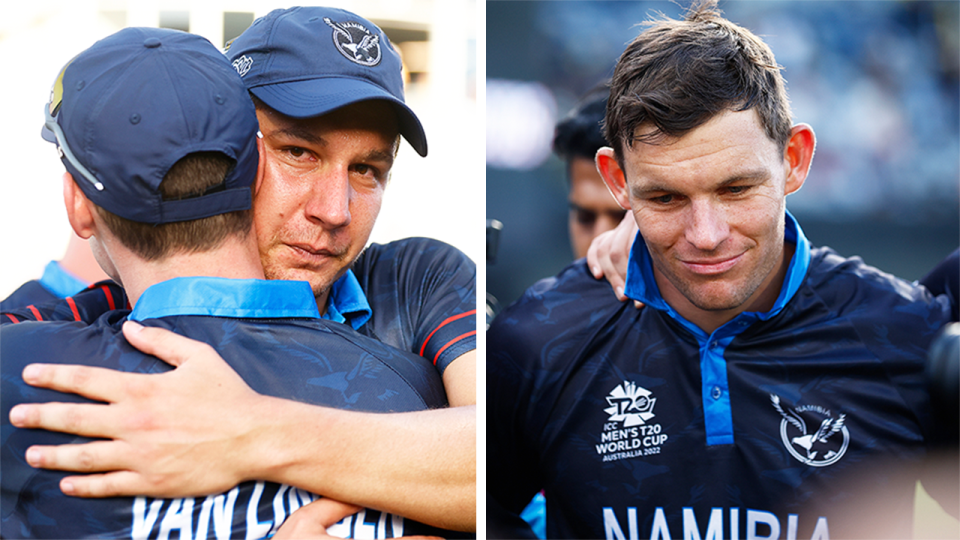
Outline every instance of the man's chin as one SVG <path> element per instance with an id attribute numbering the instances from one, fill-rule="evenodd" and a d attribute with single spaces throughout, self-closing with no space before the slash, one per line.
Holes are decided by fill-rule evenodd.
<path id="1" fill-rule="evenodd" d="M 277 271 L 273 271 L 265 269 L 265 277 L 269 280 L 304 281 L 310 284 L 311 289 L 313 290 L 315 295 L 321 294 L 327 290 L 335 280 L 331 280 L 327 278 L 319 276 L 315 273 L 304 270 L 292 270 L 288 269 Z"/>
<path id="2" fill-rule="evenodd" d="M 724 289 L 722 290 L 694 291 L 689 291 L 684 294 L 688 301 L 697 308 L 705 311 L 716 312 L 720 312 L 738 309 L 742 307 L 747 299 L 741 294 L 737 294 L 733 291 Z"/>

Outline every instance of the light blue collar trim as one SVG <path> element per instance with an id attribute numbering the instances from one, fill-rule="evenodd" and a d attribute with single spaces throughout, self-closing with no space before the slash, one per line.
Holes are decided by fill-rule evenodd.
<path id="1" fill-rule="evenodd" d="M 66 271 L 57 261 L 51 261 L 46 266 L 42 276 L 39 281 L 42 286 L 52 293 L 61 298 L 63 298 L 77 294 L 86 288 L 89 284 Z"/>
<path id="2" fill-rule="evenodd" d="M 210 277 L 180 277 L 158 283 L 146 289 L 137 302 L 129 318 L 137 321 L 153 318 L 177 315 L 199 315 L 238 318 L 319 318 L 319 314 L 309 282 L 273 280 L 233 279 Z"/>
<path id="3" fill-rule="evenodd" d="M 341 323 L 349 323 L 352 328 L 356 330 L 363 326 L 372 317 L 372 310 L 360 285 L 352 270 L 348 271 L 332 285 L 327 309 L 322 318 Z"/>
<path id="4" fill-rule="evenodd" d="M 771 311 L 764 314 L 757 314 L 761 319 L 765 320 L 778 314 L 796 293 L 799 289 L 807 273 L 810 263 L 810 244 L 795 218 L 787 210 L 785 224 L 785 241 L 795 244 L 795 251 L 788 268 L 780 294 Z"/>
<path id="5" fill-rule="evenodd" d="M 694 333 L 699 336 L 707 336 L 704 332 L 684 319 L 669 306 L 662 297 L 654 277 L 652 261 L 642 236 L 638 234 L 630 252 L 624 295 L 632 299 L 638 300 L 650 307 L 666 312 L 687 327 L 695 329 Z M 790 262 L 780 293 L 772 309 L 764 313 L 752 312 L 755 317 L 765 320 L 778 314 L 798 290 L 807 272 L 810 261 L 810 245 L 798 223 L 788 210 L 785 217 L 785 241 L 795 244 L 795 250 Z"/>

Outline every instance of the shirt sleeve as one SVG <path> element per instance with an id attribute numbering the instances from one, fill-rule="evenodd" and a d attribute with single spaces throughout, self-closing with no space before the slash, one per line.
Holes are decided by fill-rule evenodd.
<path id="1" fill-rule="evenodd" d="M 372 318 L 358 331 L 398 348 L 411 351 L 431 361 L 441 374 L 452 361 L 469 351 L 475 350 L 477 323 L 476 264 L 454 247 L 436 240 L 424 238 L 410 238 L 383 245 L 372 244 L 358 260 L 353 269 L 373 311 Z"/>

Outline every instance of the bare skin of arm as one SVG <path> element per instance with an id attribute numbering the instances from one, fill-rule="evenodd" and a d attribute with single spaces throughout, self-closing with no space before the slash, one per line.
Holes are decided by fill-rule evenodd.
<path id="1" fill-rule="evenodd" d="M 618 300 L 623 301 L 628 300 L 624 293 L 629 255 L 632 245 L 638 231 L 637 225 L 632 213 L 628 212 L 617 227 L 609 231 L 602 233 L 593 239 L 587 253 L 587 263 L 592 275 L 597 279 L 606 278 L 610 284 Z M 639 308 L 643 307 L 642 302 L 634 301 L 635 307 Z"/>
<path id="2" fill-rule="evenodd" d="M 183 497 L 222 492 L 243 481 L 257 479 L 289 484 L 341 501 L 385 511 L 447 529 L 476 530 L 476 433 L 475 352 L 459 357 L 446 369 L 444 380 L 470 379 L 447 389 L 454 404 L 475 403 L 446 409 L 401 413 L 364 413 L 314 406 L 258 394 L 251 389 L 211 347 L 158 328 L 147 328 L 127 321 L 123 332 L 132 345 L 177 367 L 166 374 L 131 374 L 91 367 L 35 364 L 24 369 L 24 380 L 29 384 L 85 396 L 108 405 L 49 403 L 16 406 L 9 415 L 14 426 L 48 429 L 113 440 L 27 449 L 27 459 L 31 466 L 93 474 L 63 478 L 61 488 L 66 494 L 84 497 L 130 496 Z"/>

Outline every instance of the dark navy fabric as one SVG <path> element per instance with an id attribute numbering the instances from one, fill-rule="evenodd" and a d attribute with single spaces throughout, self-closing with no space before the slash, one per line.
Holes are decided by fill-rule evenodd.
<path id="1" fill-rule="evenodd" d="M 58 298 L 46 302 L 24 305 L 18 301 L 21 307 L 0 310 L 0 324 L 16 323 L 26 321 L 75 321 L 92 322 L 110 310 L 119 309 L 129 309 L 129 304 L 124 290 L 112 280 L 105 280 L 90 285 L 85 289 L 74 295 L 62 299 Z"/>
<path id="2" fill-rule="evenodd" d="M 45 303 L 54 302 L 61 298 L 47 289 L 41 284 L 40 280 L 31 280 L 23 284 L 7 297 L 0 302 L 0 311 L 9 311 L 27 306 L 32 304 L 41 305 Z"/>
<path id="3" fill-rule="evenodd" d="M 71 295 L 83 290 L 88 284 L 64 270 L 58 261 L 51 261 L 46 266 L 40 279 L 28 281 L 0 302 L 0 311 L 6 311 L 34 304 L 38 305 Z"/>
<path id="4" fill-rule="evenodd" d="M 925 276 L 918 281 L 936 295 L 944 294 L 949 298 L 952 306 L 952 321 L 960 321 L 960 300 L 958 296 L 960 292 L 960 248 L 950 254 Z"/>
<path id="5" fill-rule="evenodd" d="M 508 515 L 517 514 L 539 489 L 546 493 L 547 538 L 878 538 L 906 538 L 911 534 L 914 490 L 929 445 L 936 437 L 923 375 L 926 349 L 937 330 L 950 319 L 947 300 L 863 264 L 859 258 L 844 259 L 827 248 L 810 248 L 798 226 L 788 214 L 786 236 L 795 251 L 781 295 L 771 313 L 745 313 L 708 335 L 668 308 L 659 295 L 642 240 L 633 247 L 627 291 L 649 304 L 642 311 L 616 300 L 607 282 L 594 280 L 583 261 L 572 264 L 555 277 L 541 281 L 497 317 L 487 334 L 487 484 L 490 495 Z M 880 531 L 871 528 L 871 512 L 897 525 Z"/>
<path id="6" fill-rule="evenodd" d="M 457 357 L 476 348 L 476 264 L 459 250 L 440 241 L 424 238 L 407 238 L 383 245 L 371 244 L 352 267 L 373 309 L 373 317 L 358 331 L 398 348 L 416 353 L 433 362 L 441 373 Z"/>
<path id="7" fill-rule="evenodd" d="M 28 445 L 82 442 L 88 439 L 57 433 L 12 428 L 7 417 L 17 403 L 56 401 L 86 402 L 85 398 L 26 386 L 19 374 L 29 362 L 74 363 L 87 359 L 86 363 L 128 372 L 157 373 L 171 369 L 164 362 L 136 351 L 122 338 L 121 325 L 131 312 L 113 309 L 90 324 L 79 322 L 24 322 L 4 325 L 0 331 L 0 355 L 3 359 L 0 417 L 2 434 L 2 526 L 0 536 L 7 538 L 156 538 L 177 535 L 181 538 L 266 537 L 286 516 L 316 496 L 288 486 L 262 482 L 248 482 L 217 496 L 167 500 L 139 498 L 84 499 L 63 496 L 57 484 L 66 474 L 28 467 L 23 457 Z M 344 409 L 381 412 L 413 411 L 446 406 L 444 391 L 437 372 L 426 360 L 360 335 L 347 326 L 295 314 L 317 310 L 313 296 L 307 283 L 182 278 L 147 290 L 139 301 L 151 308 L 143 310 L 146 316 L 176 305 L 181 292 L 192 299 L 193 309 L 204 309 L 215 315 L 168 315 L 161 318 L 146 318 L 141 324 L 165 328 L 212 345 L 257 393 Z M 340 532 L 377 537 L 417 534 L 457 535 L 368 509 L 361 516 L 349 518 L 339 526 Z M 263 304 L 263 298 L 285 298 L 283 306 L 273 309 Z M 207 294 L 189 295 L 199 281 Z"/>

